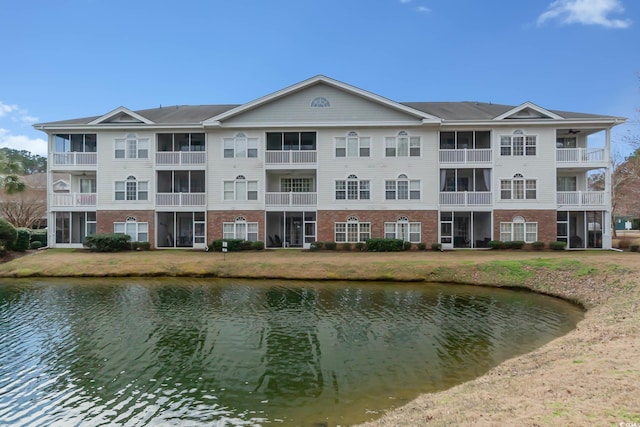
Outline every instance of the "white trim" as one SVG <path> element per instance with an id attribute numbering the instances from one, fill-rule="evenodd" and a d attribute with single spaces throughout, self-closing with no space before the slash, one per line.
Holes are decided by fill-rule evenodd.
<path id="1" fill-rule="evenodd" d="M 123 106 L 121 106 L 102 116 L 101 116 L 87 124 L 91 125 L 95 125 L 102 124 L 108 120 L 122 113 L 128 115 L 137 120 L 147 125 L 156 123 L 134 112 Z M 123 127 L 127 127 L 131 125 L 131 123 L 117 123 L 118 125 L 122 125 Z"/>
<path id="2" fill-rule="evenodd" d="M 528 101 L 498 116 L 493 119 L 495 121 L 508 119 L 511 116 L 517 115 L 520 112 L 524 110 L 529 109 L 533 110 L 546 117 L 532 117 L 531 120 L 543 120 L 547 119 L 562 120 L 565 118 L 564 117 L 543 108 L 536 105 Z M 518 119 L 523 120 L 522 117 Z"/>

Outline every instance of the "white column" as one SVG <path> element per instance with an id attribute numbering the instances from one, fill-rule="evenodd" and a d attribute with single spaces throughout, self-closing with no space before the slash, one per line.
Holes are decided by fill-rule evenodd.
<path id="1" fill-rule="evenodd" d="M 612 227 L 612 219 L 613 214 L 612 209 L 612 176 L 611 145 L 611 128 L 607 128 L 605 131 L 605 150 L 604 155 L 606 163 L 605 177 L 604 198 L 605 204 L 602 228 L 602 241 L 603 249 L 611 249 L 612 245 L 612 236 L 613 232 Z"/>

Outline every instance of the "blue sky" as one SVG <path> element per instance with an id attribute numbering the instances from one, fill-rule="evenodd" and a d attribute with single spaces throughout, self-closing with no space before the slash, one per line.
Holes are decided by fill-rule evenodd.
<path id="1" fill-rule="evenodd" d="M 100 115 L 122 105 L 134 110 L 179 104 L 206 104 L 245 103 L 320 73 L 396 101 L 478 101 L 517 105 L 529 100 L 545 108 L 628 117 L 634 123 L 640 117 L 640 0 L 339 0 L 229 0 L 137 1 L 113 0 L 0 0 L 2 36 L 0 40 L 0 145 L 46 155 L 45 134 L 31 128 L 34 123 Z M 614 142 L 622 152 L 629 150 L 620 142 L 626 133 L 640 134 L 640 127 L 630 122 L 614 131 Z"/>

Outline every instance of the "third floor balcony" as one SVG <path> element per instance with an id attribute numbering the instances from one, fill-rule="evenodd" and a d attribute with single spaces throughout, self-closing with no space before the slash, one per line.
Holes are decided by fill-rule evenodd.
<path id="1" fill-rule="evenodd" d="M 439 160 L 441 164 L 490 164 L 492 161 L 492 149 L 439 149 Z"/>

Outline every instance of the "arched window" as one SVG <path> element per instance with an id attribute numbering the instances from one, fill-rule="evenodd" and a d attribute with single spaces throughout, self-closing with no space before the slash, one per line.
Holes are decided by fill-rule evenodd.
<path id="1" fill-rule="evenodd" d="M 137 218 L 134 216 L 127 216 L 124 222 L 114 222 L 114 233 L 118 233 L 125 234 L 129 235 L 132 242 L 148 242 L 149 236 L 149 226 L 148 222 L 137 222 Z"/>
<path id="2" fill-rule="evenodd" d="M 421 185 L 420 180 L 410 180 L 406 174 L 399 174 L 397 180 L 385 180 L 385 200 L 420 200 L 421 196 Z"/>
<path id="3" fill-rule="evenodd" d="M 525 135 L 524 130 L 516 130 L 510 135 L 504 135 L 500 137 L 500 150 L 501 156 L 535 156 L 537 151 L 537 139 L 536 135 Z"/>
<path id="4" fill-rule="evenodd" d="M 237 216 L 233 222 L 223 222 L 223 238 L 231 240 L 236 239 L 251 241 L 258 241 L 258 222 L 247 222 L 246 217 L 242 216 Z"/>
<path id="5" fill-rule="evenodd" d="M 324 97 L 320 96 L 315 98 L 311 101 L 310 107 L 315 108 L 329 108 L 331 105 L 328 99 Z"/>
<path id="6" fill-rule="evenodd" d="M 237 132 L 233 138 L 223 138 L 223 158 L 258 158 L 258 143 L 259 139 L 254 137 L 249 137 L 243 132 Z"/>
<path id="7" fill-rule="evenodd" d="M 123 201 L 148 200 L 149 185 L 148 181 L 138 181 L 134 175 L 129 175 L 125 181 L 115 181 L 115 200 L 117 201 L 121 200 Z"/>
<path id="8" fill-rule="evenodd" d="M 346 180 L 335 180 L 335 200 L 370 200 L 370 180 L 359 180 L 356 174 L 349 174 Z"/>
<path id="9" fill-rule="evenodd" d="M 346 222 L 335 222 L 335 241 L 341 243 L 351 243 L 364 242 L 371 237 L 371 224 L 368 222 L 360 222 L 357 216 L 351 215 L 346 218 Z"/>
<path id="10" fill-rule="evenodd" d="M 396 136 L 390 137 L 385 137 L 385 157 L 421 157 L 421 137 L 417 136 L 410 136 L 408 132 L 403 130 L 398 132 Z"/>
<path id="11" fill-rule="evenodd" d="M 128 134 L 125 138 L 119 139 L 115 139 L 114 147 L 115 149 L 115 159 L 147 159 L 149 151 L 149 138 L 138 138 L 136 134 Z"/>
<path id="12" fill-rule="evenodd" d="M 251 201 L 258 200 L 258 180 L 247 180 L 244 175 L 237 175 L 235 180 L 225 180 L 223 183 L 223 196 L 224 200 Z"/>
<path id="13" fill-rule="evenodd" d="M 384 236 L 388 239 L 398 239 L 409 242 L 416 243 L 421 243 L 421 222 L 410 222 L 408 216 L 399 216 L 396 222 L 384 222 Z"/>
<path id="14" fill-rule="evenodd" d="M 345 137 L 335 137 L 335 157 L 370 157 L 370 137 L 366 136 L 360 136 L 356 131 L 349 131 Z"/>
<path id="15" fill-rule="evenodd" d="M 500 181 L 501 185 L 501 200 L 535 200 L 537 197 L 537 179 L 527 179 L 520 173 L 514 174 L 512 179 L 503 179 Z"/>

